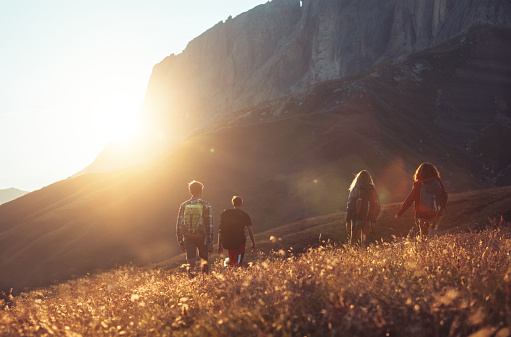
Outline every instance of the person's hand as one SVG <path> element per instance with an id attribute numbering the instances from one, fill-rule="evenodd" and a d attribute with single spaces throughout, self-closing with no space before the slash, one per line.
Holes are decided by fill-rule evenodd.
<path id="1" fill-rule="evenodd" d="M 254 244 L 256 243 L 252 244 L 251 252 L 254 252 L 256 249 L 256 244 Z"/>
<path id="2" fill-rule="evenodd" d="M 185 252 L 186 250 L 184 243 L 180 243 L 180 249 Z"/>
<path id="3" fill-rule="evenodd" d="M 214 249 L 213 246 L 214 245 L 208 245 L 208 252 L 211 253 L 212 253 Z"/>
<path id="4" fill-rule="evenodd" d="M 218 247 L 218 253 L 219 255 L 223 254 L 223 248 L 220 244 Z"/>

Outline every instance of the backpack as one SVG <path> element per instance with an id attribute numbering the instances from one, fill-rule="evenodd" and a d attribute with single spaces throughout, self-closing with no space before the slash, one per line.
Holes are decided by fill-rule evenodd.
<path id="1" fill-rule="evenodd" d="M 417 218 L 434 218 L 441 209 L 442 202 L 441 200 L 442 196 L 442 192 L 440 184 L 437 179 L 425 181 L 421 183 L 419 199 L 419 204 L 417 208 L 416 215 Z"/>
<path id="2" fill-rule="evenodd" d="M 380 211 L 380 204 L 377 197 L 376 192 L 374 188 L 359 188 L 358 196 L 356 200 L 355 219 L 361 220 L 365 222 L 367 221 L 374 222 Z"/>
<path id="3" fill-rule="evenodd" d="M 205 229 L 203 215 L 203 205 L 199 203 L 197 204 L 189 204 L 185 206 L 184 213 L 184 224 L 186 230 L 184 234 L 185 237 L 191 239 L 199 239 L 204 238 L 205 233 Z"/>

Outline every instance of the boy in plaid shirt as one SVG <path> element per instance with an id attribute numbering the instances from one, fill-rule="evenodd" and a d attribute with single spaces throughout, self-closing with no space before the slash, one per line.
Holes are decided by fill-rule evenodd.
<path id="1" fill-rule="evenodd" d="M 179 209 L 176 226 L 177 239 L 181 249 L 186 252 L 187 261 L 189 265 L 188 272 L 191 278 L 194 272 L 197 255 L 197 251 L 202 263 L 202 273 L 209 273 L 208 254 L 213 252 L 213 222 L 212 209 L 210 204 L 202 199 L 204 185 L 196 180 L 189 183 L 189 191 L 192 197 L 181 204 Z M 193 228 L 189 223 L 194 223 L 197 228 Z M 196 214 L 189 210 L 194 209 Z"/>

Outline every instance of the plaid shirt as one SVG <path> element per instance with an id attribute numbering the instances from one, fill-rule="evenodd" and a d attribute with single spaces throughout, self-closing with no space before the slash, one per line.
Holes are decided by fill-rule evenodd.
<path id="1" fill-rule="evenodd" d="M 192 196 L 192 198 L 186 201 L 181 204 L 179 209 L 176 226 L 177 239 L 180 245 L 181 243 L 182 245 L 184 238 L 183 236 L 186 231 L 186 228 L 184 222 L 184 212 L 186 205 L 199 203 L 203 205 L 203 216 L 204 224 L 206 231 L 205 245 L 212 245 L 214 239 L 213 220 L 212 209 L 210 204 L 204 201 L 198 196 Z"/>

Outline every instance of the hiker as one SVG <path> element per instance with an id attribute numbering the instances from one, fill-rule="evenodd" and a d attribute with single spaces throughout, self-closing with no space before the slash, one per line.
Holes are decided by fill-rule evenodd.
<path id="1" fill-rule="evenodd" d="M 186 252 L 186 258 L 189 266 L 187 271 L 190 277 L 194 277 L 194 272 L 197 255 L 197 249 L 201 260 L 203 274 L 209 273 L 208 257 L 208 253 L 213 252 L 213 218 L 211 205 L 202 199 L 204 185 L 198 181 L 194 180 L 188 184 L 189 190 L 192 197 L 180 205 L 176 226 L 177 239 L 181 249 Z"/>
<path id="2" fill-rule="evenodd" d="M 361 247 L 367 247 L 369 236 L 372 231 L 372 226 L 378 216 L 380 209 L 380 205 L 371 175 L 366 170 L 362 170 L 356 175 L 351 184 L 349 190 L 349 194 L 346 213 L 346 229 L 348 233 L 351 233 L 351 244 L 353 245 L 357 243 L 357 242 L 361 234 Z"/>
<path id="3" fill-rule="evenodd" d="M 235 267 L 240 267 L 242 263 L 245 251 L 246 240 L 245 229 L 246 228 L 249 234 L 252 244 L 251 252 L 254 252 L 256 248 L 255 238 L 252 229 L 252 223 L 249 215 L 241 209 L 243 204 L 243 199 L 238 196 L 233 196 L 232 201 L 233 209 L 226 209 L 221 213 L 221 217 L 218 234 L 218 254 L 223 254 L 223 248 L 227 249 L 228 253 L 230 266 Z"/>
<path id="4" fill-rule="evenodd" d="M 420 238 L 423 239 L 435 237 L 440 218 L 447 202 L 448 195 L 440 178 L 440 174 L 435 166 L 428 162 L 423 162 L 417 169 L 413 177 L 413 188 L 403 203 L 400 209 L 395 216 L 396 220 L 400 216 L 415 202 L 415 218 L 420 230 Z"/>

